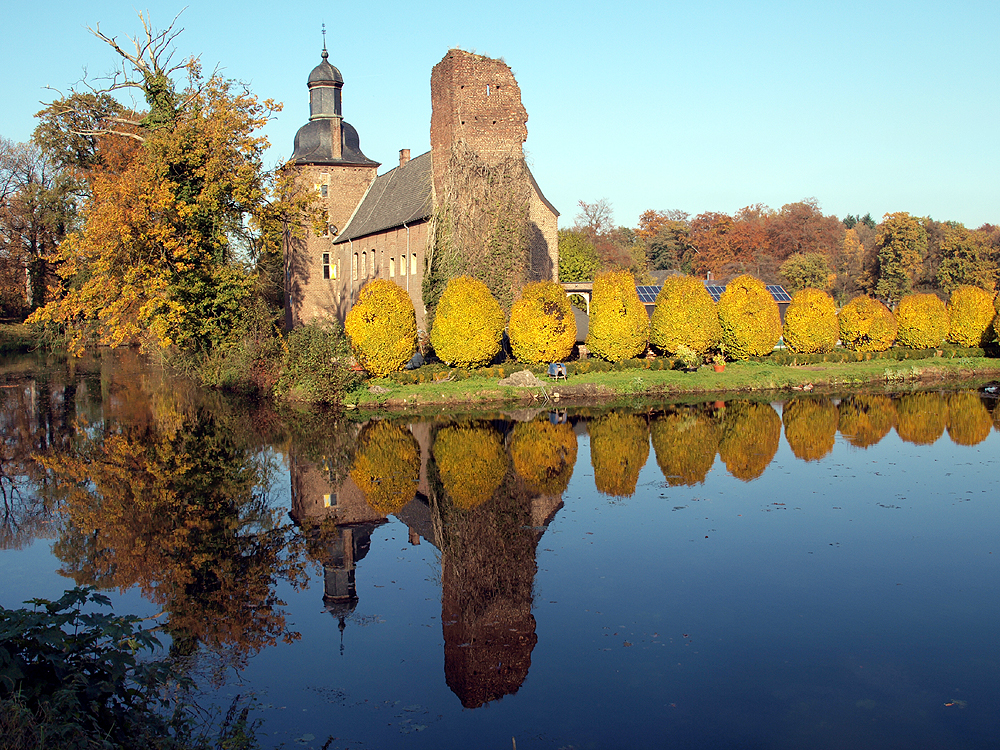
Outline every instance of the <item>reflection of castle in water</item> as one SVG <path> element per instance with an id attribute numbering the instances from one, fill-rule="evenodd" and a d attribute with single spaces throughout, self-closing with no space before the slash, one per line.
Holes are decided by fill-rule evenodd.
<path id="1" fill-rule="evenodd" d="M 445 675 L 447 684 L 466 707 L 478 707 L 518 690 L 526 677 L 537 638 L 532 611 L 536 545 L 563 502 L 560 496 L 537 495 L 513 469 L 507 448 L 515 427 L 508 421 L 479 422 L 476 428 L 500 439 L 504 447 L 499 486 L 488 500 L 472 507 L 456 504 L 442 481 L 432 447 L 441 427 L 425 422 L 407 427 L 419 447 L 419 474 L 412 497 L 391 515 L 373 509 L 352 474 L 292 455 L 290 463 L 292 486 L 292 517 L 298 525 L 312 529 L 316 543 L 311 551 L 324 567 L 324 605 L 339 621 L 341 632 L 358 602 L 354 568 L 369 550 L 372 531 L 392 515 L 407 526 L 411 545 L 426 540 L 441 551 L 442 585 L 442 626 L 445 643 Z"/>

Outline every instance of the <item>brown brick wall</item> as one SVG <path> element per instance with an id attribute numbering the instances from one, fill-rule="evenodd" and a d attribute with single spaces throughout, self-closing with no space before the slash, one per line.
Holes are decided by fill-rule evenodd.
<path id="1" fill-rule="evenodd" d="M 323 254 L 328 252 L 332 263 L 340 252 L 337 246 L 332 245 L 332 236 L 316 236 L 311 226 L 304 226 L 298 236 L 291 232 L 286 235 L 286 327 L 291 328 L 316 319 L 343 319 L 350 306 L 350 266 L 341 263 L 336 279 L 323 279 Z M 320 192 L 323 185 L 327 185 L 327 196 L 319 199 L 327 208 L 328 221 L 339 230 L 345 228 L 351 216 L 376 176 L 377 167 L 312 165 L 295 167 L 297 183 L 305 189 Z"/>
<path id="2" fill-rule="evenodd" d="M 431 83 L 432 110 L 431 137 L 434 165 L 434 184 L 438 194 L 443 194 L 444 172 L 453 143 L 462 142 L 488 164 L 493 165 L 510 156 L 523 156 L 523 144 L 527 137 L 527 113 L 521 101 L 520 90 L 511 70 L 504 62 L 452 48 L 432 70 Z"/>

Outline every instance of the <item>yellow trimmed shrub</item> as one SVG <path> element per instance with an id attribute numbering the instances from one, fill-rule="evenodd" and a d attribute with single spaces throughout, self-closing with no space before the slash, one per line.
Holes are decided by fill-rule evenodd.
<path id="1" fill-rule="evenodd" d="M 948 309 L 950 322 L 947 340 L 960 346 L 971 347 L 980 347 L 989 342 L 992 332 L 991 324 L 996 316 L 991 294 L 976 286 L 963 285 L 957 288 L 952 293 L 947 307 Z"/>
<path id="2" fill-rule="evenodd" d="M 577 459 L 577 438 L 570 423 L 552 424 L 546 417 L 529 422 L 519 423 L 514 427 L 511 446 L 513 468 L 522 478 L 530 491 L 537 495 L 560 496 L 568 486 Z"/>
<path id="3" fill-rule="evenodd" d="M 591 460 L 594 471 L 595 487 L 604 494 L 621 497 L 628 497 L 634 494 L 639 474 L 648 459 L 649 451 L 649 430 L 645 420 L 634 414 L 614 412 L 590 421 L 588 425 L 591 445 Z"/>
<path id="4" fill-rule="evenodd" d="M 692 486 L 703 483 L 714 462 L 720 438 L 718 425 L 706 414 L 690 409 L 679 408 L 654 420 L 651 425 L 651 439 L 657 463 L 667 484 L 671 486 Z"/>
<path id="5" fill-rule="evenodd" d="M 502 482 L 507 470 L 507 456 L 498 434 L 492 428 L 471 424 L 447 426 L 439 430 L 436 436 L 432 451 L 443 487 L 456 506 L 465 509 L 471 509 L 489 500 Z"/>
<path id="6" fill-rule="evenodd" d="M 722 435 L 719 445 L 719 454 L 731 475 L 747 483 L 761 476 L 776 454 L 779 445 L 781 432 L 781 420 L 771 404 L 743 401 L 727 403 L 722 425 Z"/>
<path id="7" fill-rule="evenodd" d="M 884 351 L 891 347 L 896 338 L 897 322 L 891 311 L 880 301 L 864 296 L 858 296 L 842 308 L 839 315 L 840 337 L 844 347 L 857 351 Z"/>
<path id="8" fill-rule="evenodd" d="M 505 321 L 504 314 L 498 302 L 483 282 L 468 276 L 459 276 L 449 280 L 439 300 L 430 337 L 432 345 L 438 357 L 448 365 L 460 367 L 472 367 L 486 365 L 498 354 Z"/>
<path id="9" fill-rule="evenodd" d="M 828 293 L 814 288 L 806 288 L 797 292 L 786 310 L 783 331 L 784 342 L 790 351 L 800 354 L 807 354 L 832 351 L 839 336 L 839 327 L 835 302 Z"/>
<path id="10" fill-rule="evenodd" d="M 833 449 L 839 422 L 838 411 L 829 398 L 794 398 L 784 405 L 782 417 L 786 439 L 794 455 L 801 460 L 808 461 L 818 460 L 830 453 Z"/>
<path id="11" fill-rule="evenodd" d="M 650 342 L 659 350 L 673 355 L 677 353 L 679 346 L 684 345 L 701 355 L 718 346 L 722 337 L 716 305 L 702 281 L 692 276 L 670 276 L 665 280 L 657 299 L 650 326 Z"/>
<path id="12" fill-rule="evenodd" d="M 408 293 L 391 280 L 376 279 L 367 283 L 360 291 L 358 299 L 346 317 L 344 327 L 351 343 L 352 350 L 359 363 L 373 376 L 381 377 L 400 370 L 412 357 L 416 349 L 416 322 L 414 309 Z"/>
<path id="13" fill-rule="evenodd" d="M 947 404 L 942 394 L 932 393 L 916 393 L 899 396 L 896 405 L 897 420 L 895 429 L 902 440 L 919 445 L 930 445 L 937 441 L 944 432 L 947 421 Z"/>
<path id="14" fill-rule="evenodd" d="M 744 360 L 754 356 L 765 356 L 771 352 L 781 336 L 782 328 L 778 306 L 762 281 L 748 275 L 743 275 L 729 282 L 720 298 L 717 309 L 726 354 L 735 359 Z"/>
<path id="15" fill-rule="evenodd" d="M 419 445 L 409 430 L 402 426 L 385 421 L 376 421 L 367 425 L 362 429 L 358 439 L 358 447 L 350 476 L 362 491 L 369 506 L 375 510 L 386 515 L 397 512 L 415 496 L 419 479 L 420 467 Z"/>
<path id="16" fill-rule="evenodd" d="M 619 362 L 639 355 L 646 349 L 649 332 L 649 318 L 638 296 L 633 276 L 627 271 L 614 271 L 597 275 L 594 281 L 592 296 L 589 329 L 586 345 L 592 354 L 608 361 Z"/>
<path id="17" fill-rule="evenodd" d="M 947 430 L 950 438 L 956 445 L 971 446 L 977 445 L 988 437 L 992 424 L 991 415 L 978 394 L 970 391 L 949 394 L 947 401 L 948 417 Z"/>
<path id="18" fill-rule="evenodd" d="M 880 442 L 896 424 L 896 411 L 894 402 L 888 396 L 878 395 L 861 395 L 846 398 L 841 401 L 838 409 L 840 434 L 852 445 L 861 448 L 867 448 Z"/>
<path id="19" fill-rule="evenodd" d="M 944 302 L 935 295 L 927 293 L 915 293 L 904 296 L 900 301 L 895 312 L 897 323 L 897 332 L 896 343 L 904 347 L 919 349 L 936 348 L 941 344 L 949 330 L 948 313 Z"/>
<path id="20" fill-rule="evenodd" d="M 577 330 L 575 318 L 569 299 L 561 285 L 551 281 L 542 281 L 525 285 L 520 298 L 512 306 L 508 332 L 513 354 L 520 361 L 531 363 L 548 363 L 563 361 L 571 353 L 576 341 Z"/>

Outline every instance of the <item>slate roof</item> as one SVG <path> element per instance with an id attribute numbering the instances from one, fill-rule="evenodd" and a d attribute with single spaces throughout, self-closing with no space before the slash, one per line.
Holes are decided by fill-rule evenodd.
<path id="1" fill-rule="evenodd" d="M 432 187 L 432 169 L 431 152 L 429 151 L 393 169 L 376 178 L 343 232 L 333 242 L 338 244 L 430 218 L 433 210 Z"/>

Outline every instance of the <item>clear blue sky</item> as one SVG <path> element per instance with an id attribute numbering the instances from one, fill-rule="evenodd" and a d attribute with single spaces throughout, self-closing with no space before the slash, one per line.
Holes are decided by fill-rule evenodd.
<path id="1" fill-rule="evenodd" d="M 990 0 L 883 2 L 683 2 L 617 3 L 521 1 L 482 5 L 448 0 L 422 4 L 372 0 L 360 3 L 247 2 L 222 3 L 193 0 L 181 16 L 177 55 L 199 54 L 207 71 L 219 65 L 227 76 L 249 83 L 256 94 L 284 102 L 286 108 L 267 129 L 274 164 L 290 157 L 295 130 L 308 118 L 307 74 L 320 59 L 320 24 L 326 22 L 331 60 L 344 74 L 344 115 L 358 129 L 364 153 L 389 168 L 405 146 L 415 155 L 429 148 L 430 69 L 453 46 L 505 59 L 515 72 L 529 116 L 526 150 L 539 185 L 562 214 L 560 226 L 572 225 L 579 200 L 609 199 L 618 224 L 634 226 L 645 208 L 732 212 L 755 202 L 773 207 L 815 196 L 826 214 L 908 212 L 967 224 L 1000 223 L 1000 43 L 1000 3 Z M 91 76 L 104 74 L 117 64 L 113 52 L 85 30 L 88 25 L 125 37 L 141 29 L 132 2 L 54 0 L 44 4 L 8 3 L 4 10 L 5 42 L 0 51 L 4 80 L 0 135 L 16 141 L 28 140 L 47 85 L 66 90 L 87 68 Z M 155 27 L 165 27 L 184 6 L 156 0 L 148 6 Z"/>

